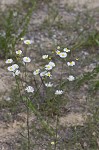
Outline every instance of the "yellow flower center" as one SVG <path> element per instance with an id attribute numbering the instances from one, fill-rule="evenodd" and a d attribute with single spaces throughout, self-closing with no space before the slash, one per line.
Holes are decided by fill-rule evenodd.
<path id="1" fill-rule="evenodd" d="M 51 58 L 52 57 L 49 57 L 49 61 Z"/>
<path id="2" fill-rule="evenodd" d="M 26 41 L 26 44 L 30 44 L 30 41 Z"/>
<path id="3" fill-rule="evenodd" d="M 73 62 L 70 62 L 71 66 Z"/>
<path id="4" fill-rule="evenodd" d="M 11 66 L 10 68 L 11 72 L 13 68 Z"/>
<path id="5" fill-rule="evenodd" d="M 47 66 L 47 68 L 50 68 L 50 66 Z"/>
<path id="6" fill-rule="evenodd" d="M 60 54 L 60 52 L 57 52 L 57 54 Z"/>
<path id="7" fill-rule="evenodd" d="M 36 70 L 36 73 L 38 73 L 38 70 Z"/>
<path id="8" fill-rule="evenodd" d="M 28 61 L 28 58 L 26 58 L 26 61 Z"/>

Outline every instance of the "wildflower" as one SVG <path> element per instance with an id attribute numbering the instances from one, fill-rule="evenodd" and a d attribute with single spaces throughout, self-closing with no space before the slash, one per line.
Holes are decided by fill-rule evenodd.
<path id="1" fill-rule="evenodd" d="M 17 69 L 13 74 L 13 76 L 18 76 L 20 73 L 19 69 L 18 71 Z"/>
<path id="2" fill-rule="evenodd" d="M 57 49 L 60 49 L 60 46 L 57 46 Z"/>
<path id="3" fill-rule="evenodd" d="M 80 58 L 76 58 L 77 62 L 79 59 Z"/>
<path id="4" fill-rule="evenodd" d="M 40 69 L 38 69 L 34 71 L 33 74 L 34 75 L 38 75 L 40 73 Z"/>
<path id="5" fill-rule="evenodd" d="M 24 57 L 23 60 L 23 62 L 27 63 L 25 62 L 30 62 L 32 60 L 28 57 Z"/>
<path id="6" fill-rule="evenodd" d="M 12 63 L 14 61 L 11 59 L 7 59 L 5 63 L 8 64 Z"/>
<path id="7" fill-rule="evenodd" d="M 71 75 L 67 78 L 70 82 L 71 81 L 75 80 L 75 77 Z"/>
<path id="8" fill-rule="evenodd" d="M 50 60 L 53 58 L 49 57 L 49 61 Z"/>
<path id="9" fill-rule="evenodd" d="M 15 52 L 17 53 L 15 54 L 21 55 L 23 53 L 21 52 L 23 51 L 19 50 Z"/>
<path id="10" fill-rule="evenodd" d="M 52 53 L 53 55 L 55 51 L 53 49 Z"/>
<path id="11" fill-rule="evenodd" d="M 73 61 L 69 62 L 67 62 L 67 65 L 70 66 L 74 66 L 75 64 L 75 62 Z"/>
<path id="12" fill-rule="evenodd" d="M 19 68 L 20 67 L 16 64 L 13 64 L 12 67 L 16 69 L 15 70 Z"/>
<path id="13" fill-rule="evenodd" d="M 51 145 L 54 145 L 55 143 L 56 142 L 51 142 Z"/>
<path id="14" fill-rule="evenodd" d="M 45 83 L 45 86 L 48 87 L 52 87 L 53 85 L 50 81 L 49 83 Z"/>
<path id="15" fill-rule="evenodd" d="M 30 40 L 24 40 L 24 44 L 28 45 L 32 44 L 32 41 Z"/>
<path id="16" fill-rule="evenodd" d="M 33 93 L 34 92 L 34 88 L 32 86 L 28 86 L 25 88 L 25 92 L 26 91 L 29 93 Z"/>
<path id="17" fill-rule="evenodd" d="M 56 54 L 59 55 L 61 52 L 58 50 L 56 50 Z"/>
<path id="18" fill-rule="evenodd" d="M 64 48 L 63 51 L 65 52 L 69 52 L 71 51 L 67 48 Z"/>
<path id="19" fill-rule="evenodd" d="M 24 39 L 25 38 L 21 38 L 22 42 Z"/>
<path id="20" fill-rule="evenodd" d="M 48 58 L 48 55 L 43 55 L 42 58 L 44 59 Z"/>
<path id="21" fill-rule="evenodd" d="M 49 77 L 51 77 L 52 76 L 50 72 L 46 72 L 45 75 Z"/>
<path id="22" fill-rule="evenodd" d="M 63 90 L 56 90 L 55 93 L 55 95 L 59 95 L 63 94 Z"/>
<path id="23" fill-rule="evenodd" d="M 16 17 L 17 16 L 17 12 L 13 12 L 13 16 Z"/>
<path id="24" fill-rule="evenodd" d="M 55 63 L 51 61 L 49 63 L 50 66 L 55 67 Z"/>
<path id="25" fill-rule="evenodd" d="M 9 69 L 7 70 L 12 72 L 16 70 L 15 69 L 13 66 L 10 66 L 6 69 Z"/>
<path id="26" fill-rule="evenodd" d="M 45 74 L 48 72 L 46 71 L 44 71 L 40 73 L 41 78 L 42 77 L 46 75 Z"/>
<path id="27" fill-rule="evenodd" d="M 58 55 L 62 58 L 66 58 L 67 57 L 67 53 L 66 52 L 62 52 Z"/>
<path id="28" fill-rule="evenodd" d="M 45 69 L 47 70 L 51 70 L 52 68 L 52 66 L 48 64 L 49 65 L 45 65 Z"/>

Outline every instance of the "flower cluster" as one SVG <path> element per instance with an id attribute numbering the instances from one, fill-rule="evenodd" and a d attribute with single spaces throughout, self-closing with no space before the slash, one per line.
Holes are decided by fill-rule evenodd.
<path id="1" fill-rule="evenodd" d="M 58 45 L 56 52 L 56 54 L 60 56 L 62 58 L 66 58 L 67 57 L 67 53 L 71 51 L 70 50 L 66 48 L 63 49 L 63 51 L 60 51 L 60 47 Z"/>
<path id="2" fill-rule="evenodd" d="M 46 54 L 47 55 L 42 55 L 42 59 L 44 59 L 45 60 L 46 58 L 48 63 L 43 66 L 43 67 L 39 69 L 39 68 L 33 71 L 33 74 L 34 76 L 39 75 L 40 78 L 44 78 L 44 80 L 46 76 L 46 81 L 47 81 L 47 79 L 49 80 L 52 79 L 52 70 L 56 65 L 52 60 L 50 56 Z M 60 56 L 59 57 L 64 59 L 65 60 L 64 63 L 67 60 L 63 58 L 65 58 L 69 55 L 67 54 L 71 51 L 67 48 L 65 48 L 61 49 L 60 46 L 57 46 L 57 49 L 55 51 L 56 56 Z M 17 76 L 22 72 L 20 72 L 18 64 L 13 64 L 10 66 L 8 66 L 8 71 L 12 72 L 13 74 L 13 76 Z M 31 58 L 26 56 L 22 58 L 21 56 L 20 59 L 22 59 L 23 64 L 26 65 L 26 64 L 31 62 Z M 34 92 L 34 88 L 31 86 L 27 86 L 25 89 L 25 91 L 29 92 L 27 93 L 32 93 Z M 75 61 L 69 61 L 67 62 L 66 63 L 68 67 L 73 67 L 75 65 Z M 56 95 L 61 95 L 65 92 L 61 89 L 56 89 L 55 94 Z M 45 86 L 48 88 L 50 87 L 50 88 L 54 86 L 53 83 L 49 82 L 51 81 L 48 82 L 46 82 L 44 81 Z M 24 38 L 21 38 L 22 41 L 23 39 L 24 44 L 28 45 L 32 44 L 32 41 L 30 40 L 24 40 Z M 74 81 L 75 79 L 76 78 L 72 75 L 69 75 L 67 78 L 68 81 Z M 16 55 L 22 56 L 24 55 L 20 55 L 23 53 L 22 50 L 17 50 L 16 53 Z M 12 59 L 7 59 L 6 62 L 6 64 L 10 64 L 14 62 Z M 48 79 L 47 77 L 49 77 L 49 79 Z M 51 59 L 50 61 L 48 60 Z"/>

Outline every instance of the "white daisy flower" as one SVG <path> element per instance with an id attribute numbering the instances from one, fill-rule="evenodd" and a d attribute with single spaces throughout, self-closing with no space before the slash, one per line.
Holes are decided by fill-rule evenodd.
<path id="1" fill-rule="evenodd" d="M 15 70 L 16 69 L 12 66 L 10 66 L 6 69 L 8 69 L 8 71 L 14 72 Z"/>
<path id="2" fill-rule="evenodd" d="M 48 58 L 48 55 L 43 55 L 42 58 L 44 59 Z"/>
<path id="3" fill-rule="evenodd" d="M 62 52 L 58 55 L 62 58 L 66 58 L 67 57 L 67 53 L 66 52 Z"/>
<path id="4" fill-rule="evenodd" d="M 24 39 L 22 36 L 21 40 L 23 41 Z"/>
<path id="5" fill-rule="evenodd" d="M 40 73 L 40 69 L 38 69 L 34 71 L 33 74 L 34 75 L 38 75 Z"/>
<path id="6" fill-rule="evenodd" d="M 49 83 L 45 83 L 45 86 L 48 87 L 52 87 L 53 85 L 50 81 Z"/>
<path id="7" fill-rule="evenodd" d="M 51 61 L 49 63 L 50 66 L 55 67 L 55 63 Z"/>
<path id="8" fill-rule="evenodd" d="M 50 72 L 46 72 L 45 75 L 49 77 L 51 77 L 52 76 Z"/>
<path id="9" fill-rule="evenodd" d="M 56 50 L 56 54 L 59 55 L 61 52 L 58 50 Z"/>
<path id="10" fill-rule="evenodd" d="M 22 54 L 22 50 L 18 50 L 17 52 L 16 50 L 16 54 L 21 55 Z"/>
<path id="11" fill-rule="evenodd" d="M 55 143 L 56 142 L 51 142 L 51 145 L 54 145 Z"/>
<path id="12" fill-rule="evenodd" d="M 75 77 L 71 75 L 68 76 L 70 77 L 66 78 L 70 81 L 74 81 L 75 79 Z"/>
<path id="13" fill-rule="evenodd" d="M 26 91 L 29 93 L 33 93 L 34 92 L 34 88 L 32 86 L 28 86 L 25 88 L 25 92 Z"/>
<path id="14" fill-rule="evenodd" d="M 56 90 L 55 93 L 55 95 L 59 95 L 63 94 L 63 90 Z"/>
<path id="15" fill-rule="evenodd" d="M 11 59 L 7 59 L 5 63 L 8 64 L 12 63 L 14 61 Z"/>
<path id="16" fill-rule="evenodd" d="M 46 71 L 44 71 L 40 73 L 41 78 L 42 77 L 46 75 L 45 74 L 48 72 Z"/>
<path id="17" fill-rule="evenodd" d="M 60 49 L 60 46 L 57 46 L 57 49 Z"/>
<path id="18" fill-rule="evenodd" d="M 24 57 L 23 60 L 23 62 L 28 63 L 26 62 L 31 62 L 31 59 L 28 57 Z"/>
<path id="19" fill-rule="evenodd" d="M 19 68 L 20 67 L 16 64 L 13 64 L 12 67 L 16 69 L 15 70 Z"/>
<path id="20" fill-rule="evenodd" d="M 68 48 L 64 48 L 63 51 L 67 52 L 71 52 L 70 51 Z"/>
<path id="21" fill-rule="evenodd" d="M 47 70 L 51 70 L 52 68 L 52 66 L 48 64 L 49 65 L 45 65 L 45 69 Z"/>
<path id="22" fill-rule="evenodd" d="M 74 66 L 75 64 L 75 62 L 73 61 L 69 62 L 67 62 L 67 65 L 70 66 Z"/>
<path id="23" fill-rule="evenodd" d="M 32 44 L 32 41 L 30 40 L 24 40 L 24 44 L 28 45 Z"/>
<path id="24" fill-rule="evenodd" d="M 13 74 L 13 76 L 18 76 L 20 73 L 19 69 L 18 71 L 17 69 Z"/>

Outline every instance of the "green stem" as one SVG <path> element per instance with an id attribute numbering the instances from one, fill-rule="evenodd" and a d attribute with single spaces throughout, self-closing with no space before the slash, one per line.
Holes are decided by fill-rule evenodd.
<path id="1" fill-rule="evenodd" d="M 26 110 L 27 108 L 26 112 L 27 110 L 27 135 L 28 141 L 27 146 L 28 150 L 30 150 L 30 136 L 29 123 L 29 99 L 27 99 L 26 103 L 27 105 Z M 25 64 L 25 82 L 27 77 L 26 70 L 26 62 Z"/>
<path id="2" fill-rule="evenodd" d="M 29 124 L 29 100 L 27 98 L 27 126 L 28 138 L 28 150 L 30 150 L 30 137 Z"/>
<path id="3" fill-rule="evenodd" d="M 55 146 L 54 150 L 58 149 L 57 148 L 57 142 L 58 130 L 58 124 L 59 120 L 58 117 L 58 113 L 56 116 L 56 125 L 55 138 Z"/>

